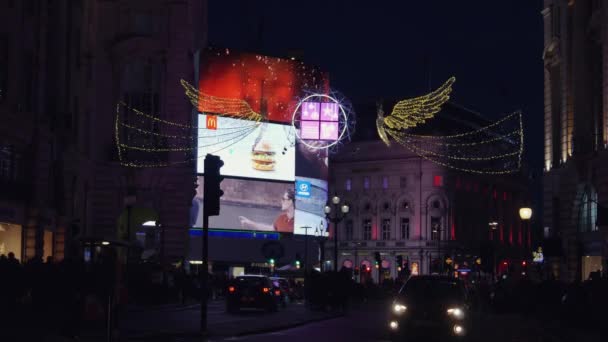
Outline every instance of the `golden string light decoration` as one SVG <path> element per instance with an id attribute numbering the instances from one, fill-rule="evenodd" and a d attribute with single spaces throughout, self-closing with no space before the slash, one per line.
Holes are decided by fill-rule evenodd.
<path id="1" fill-rule="evenodd" d="M 441 110 L 441 106 L 447 101 L 452 90 L 452 85 L 455 81 L 455 77 L 451 77 L 439 88 L 428 94 L 410 99 L 406 99 L 398 102 L 394 107 L 390 115 L 385 117 L 381 105 L 378 109 L 378 116 L 376 122 L 377 131 L 382 140 L 390 147 L 390 142 L 386 134 L 386 129 L 398 130 L 411 128 L 423 123 L 427 120 L 435 116 L 435 114 Z"/>
<path id="2" fill-rule="evenodd" d="M 182 79 L 179 83 L 184 87 L 186 96 L 188 97 L 193 106 L 203 113 L 216 113 L 221 116 L 225 116 L 257 122 L 262 121 L 262 115 L 254 111 L 246 101 L 240 99 L 224 98 L 213 96 L 200 92 L 192 85 Z"/>
<path id="3" fill-rule="evenodd" d="M 413 153 L 433 163 L 459 171 L 478 174 L 502 175 L 517 172 L 521 166 L 521 159 L 523 152 L 523 128 L 521 112 L 515 112 L 494 122 L 489 122 L 484 120 L 481 127 L 447 135 L 433 135 L 415 134 L 411 129 L 419 127 L 440 112 L 442 105 L 449 100 L 455 78 L 453 76 L 437 89 L 426 95 L 400 101 L 395 105 L 390 115 L 385 117 L 381 103 L 378 107 L 376 125 L 379 136 L 386 145 L 391 146 L 389 137 Z"/>
<path id="4" fill-rule="evenodd" d="M 261 116 L 255 117 L 247 116 L 256 120 L 241 120 L 234 117 L 236 112 L 228 112 L 226 116 L 232 118 L 224 122 L 221 126 L 214 129 L 207 129 L 206 127 L 169 121 L 134 108 L 123 102 L 119 102 L 116 107 L 115 128 L 115 140 L 120 164 L 124 166 L 141 168 L 164 167 L 190 163 L 199 158 L 196 151 L 204 149 L 206 153 L 215 153 L 223 149 L 228 148 L 256 130 L 262 125 Z M 168 153 L 172 153 L 175 157 L 169 161 Z"/>

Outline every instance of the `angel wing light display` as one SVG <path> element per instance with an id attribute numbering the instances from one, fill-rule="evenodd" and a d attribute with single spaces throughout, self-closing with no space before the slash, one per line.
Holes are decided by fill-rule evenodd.
<path id="1" fill-rule="evenodd" d="M 389 136 L 405 148 L 427 160 L 446 167 L 460 171 L 479 174 L 506 174 L 516 172 L 520 167 L 523 150 L 523 129 L 520 112 L 513 113 L 495 122 L 490 121 L 479 116 L 475 116 L 475 122 L 454 134 L 444 135 L 426 135 L 414 134 L 411 129 L 422 125 L 437 114 L 449 99 L 456 78 L 452 77 L 437 89 L 426 95 L 400 101 L 395 105 L 390 115 L 385 117 L 382 105 L 378 103 L 376 125 L 378 134 L 380 138 L 387 146 L 391 146 Z"/>

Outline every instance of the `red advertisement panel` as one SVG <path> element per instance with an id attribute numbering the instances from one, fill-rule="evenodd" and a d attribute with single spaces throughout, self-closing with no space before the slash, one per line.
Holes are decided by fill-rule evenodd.
<path id="1" fill-rule="evenodd" d="M 316 68 L 295 60 L 264 56 L 251 53 L 243 53 L 227 49 L 216 49 L 210 48 L 203 52 L 200 59 L 199 92 L 219 98 L 244 100 L 252 110 L 263 115 L 266 120 L 284 123 L 291 123 L 293 111 L 299 98 L 303 97 L 307 92 L 328 92 L 329 83 L 327 75 Z M 198 112 L 219 114 L 216 106 L 207 109 L 204 101 L 199 101 Z"/>

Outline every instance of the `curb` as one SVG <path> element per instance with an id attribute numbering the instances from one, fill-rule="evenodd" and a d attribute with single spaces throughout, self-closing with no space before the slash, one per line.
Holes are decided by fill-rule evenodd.
<path id="1" fill-rule="evenodd" d="M 318 322 L 344 317 L 346 315 L 343 313 L 340 314 L 332 315 L 331 316 L 307 320 L 289 324 L 286 324 L 278 326 L 260 329 L 249 331 L 241 332 L 235 335 L 228 337 L 238 337 L 249 336 L 285 330 L 305 325 Z"/>
<path id="2" fill-rule="evenodd" d="M 343 317 L 346 315 L 342 314 L 333 315 L 325 317 L 307 320 L 265 328 L 258 329 L 240 332 L 236 334 L 219 334 L 213 333 L 212 329 L 205 338 L 224 338 L 237 337 L 250 336 L 284 330 L 322 321 Z M 133 340 L 138 341 L 152 339 L 156 339 L 164 337 L 191 337 L 196 338 L 202 336 L 197 333 L 172 332 L 166 331 L 168 332 L 161 332 L 145 334 L 126 336 L 127 340 Z"/>
<path id="3" fill-rule="evenodd" d="M 167 312 L 187 310 L 193 309 L 198 307 L 201 305 L 198 303 L 194 304 L 182 305 L 172 305 L 162 306 L 143 308 L 129 309 L 128 311 L 129 313 L 150 312 Z"/>

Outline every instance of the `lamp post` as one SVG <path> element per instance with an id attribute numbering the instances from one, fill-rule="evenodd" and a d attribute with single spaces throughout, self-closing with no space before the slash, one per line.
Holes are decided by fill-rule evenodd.
<path id="1" fill-rule="evenodd" d="M 324 271 L 325 251 L 325 242 L 327 239 L 326 232 L 328 232 L 322 228 L 324 227 L 321 226 L 316 228 L 314 233 L 315 237 L 315 239 L 319 245 L 319 251 L 320 249 L 319 258 L 319 267 L 322 273 Z"/>
<path id="2" fill-rule="evenodd" d="M 342 221 L 349 211 L 350 207 L 346 204 L 340 205 L 341 200 L 336 194 L 332 197 L 331 201 L 331 205 L 326 205 L 324 209 L 327 219 L 334 224 L 334 271 L 337 272 L 338 270 L 338 223 Z M 332 211 L 332 205 L 333 207 L 333 216 L 331 215 Z"/>
<path id="3" fill-rule="evenodd" d="M 444 261 L 442 256 L 441 255 L 441 233 L 443 230 L 440 226 L 439 224 L 436 224 L 432 226 L 432 232 L 437 234 L 438 238 L 438 259 L 440 263 L 439 274 L 443 274 L 443 266 Z"/>
<path id="4" fill-rule="evenodd" d="M 303 226 L 299 228 L 306 230 L 305 231 L 305 242 L 304 261 L 304 269 L 305 277 L 306 277 L 308 270 L 308 229 L 309 229 L 313 228 L 309 226 Z"/>
<path id="5" fill-rule="evenodd" d="M 527 236 L 530 236 L 530 227 L 529 222 L 532 216 L 532 210 L 529 206 L 524 206 L 519 209 L 519 215 L 524 224 L 522 226 L 526 226 L 526 230 Z M 524 240 L 526 237 L 526 235 L 524 235 Z M 524 245 L 525 247 L 525 242 Z"/>
<path id="6" fill-rule="evenodd" d="M 498 228 L 498 224 L 499 225 L 497 221 L 491 221 L 489 222 L 489 226 L 492 236 L 492 245 L 491 243 L 492 251 L 492 281 L 495 281 L 496 260 L 496 255 L 494 239 L 495 241 L 495 234 L 494 234 Z"/>

